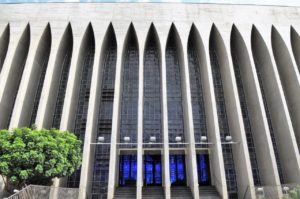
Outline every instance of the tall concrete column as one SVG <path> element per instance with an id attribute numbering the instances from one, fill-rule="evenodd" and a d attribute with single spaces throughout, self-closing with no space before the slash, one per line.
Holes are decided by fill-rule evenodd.
<path id="1" fill-rule="evenodd" d="M 21 23 L 10 23 L 9 26 L 10 30 L 9 37 L 9 43 L 6 55 L 0 74 L 0 109 L 1 113 L 0 122 L 0 129 L 6 128 L 7 126 L 9 115 L 9 111 L 7 107 L 11 102 L 7 95 L 11 90 L 11 81 L 13 80 L 12 75 L 15 75 L 11 71 L 15 69 L 11 67 L 15 60 L 14 59 L 15 53 L 18 49 L 19 43 L 24 33 L 24 31 L 27 26 L 28 25 L 25 22 Z M 0 198 L 4 197 L 5 196 L 4 187 L 4 183 L 1 177 L 0 182 Z M 1 26 L 1 30 L 5 29 L 3 28 L 5 27 Z"/>
<path id="2" fill-rule="evenodd" d="M 179 34 L 181 40 L 181 44 L 178 44 L 183 47 L 178 49 L 183 58 L 181 65 L 182 67 L 181 73 L 182 81 L 182 90 L 183 98 L 184 112 L 185 136 L 187 143 L 190 143 L 186 146 L 188 151 L 187 156 L 187 160 L 188 158 L 187 164 L 188 170 L 187 170 L 189 178 L 189 185 L 193 194 L 194 199 L 198 199 L 199 198 L 198 175 L 197 171 L 196 152 L 195 145 L 194 128 L 192 110 L 191 97 L 190 80 L 189 75 L 188 56 L 187 52 L 188 48 L 188 41 L 189 33 L 191 28 L 191 24 L 185 23 L 176 23 Z"/>
<path id="3" fill-rule="evenodd" d="M 36 121 L 37 128 L 51 128 L 52 126 L 53 117 L 57 96 L 57 92 L 61 75 L 63 58 L 59 55 L 65 53 L 63 49 L 67 42 L 68 32 L 68 28 L 71 28 L 70 23 L 58 23 L 52 22 L 51 24 L 52 30 L 51 28 L 52 41 L 50 54 L 48 63 L 47 70 L 44 81 L 44 84 L 41 96 L 38 110 L 37 114 Z M 73 40 L 73 38 L 70 39 Z"/>
<path id="4" fill-rule="evenodd" d="M 167 99 L 167 92 L 166 71 L 166 61 L 165 54 L 167 38 L 169 30 L 170 26 L 171 28 L 171 23 L 155 22 L 154 25 L 156 26 L 159 39 L 160 39 L 161 53 L 161 99 L 162 107 L 161 105 L 162 115 L 162 121 L 163 145 L 163 174 L 164 180 L 163 178 L 165 193 L 165 197 L 166 199 L 170 199 L 171 195 L 170 190 L 171 185 L 170 181 L 169 154 L 169 146 L 168 125 L 168 120 Z"/>
<path id="5" fill-rule="evenodd" d="M 77 65 L 80 58 L 80 51 L 81 47 L 82 39 L 86 30 L 87 25 L 88 27 L 88 21 L 83 29 L 81 24 L 72 23 L 73 39 L 74 37 L 73 47 L 73 51 L 71 61 L 67 86 L 65 97 L 63 110 L 61 119 L 60 130 L 68 130 L 72 132 L 74 130 L 75 110 L 76 109 L 78 92 L 75 88 L 79 78 L 78 69 Z M 57 177 L 54 181 L 54 187 L 63 186 L 65 186 L 67 182 L 67 178 L 61 179 L 57 179 Z"/>
<path id="6" fill-rule="evenodd" d="M 256 70 L 253 59 L 252 54 L 251 43 L 251 24 L 235 24 L 232 29 L 232 33 L 231 39 L 232 45 L 235 49 L 235 51 L 239 64 L 241 75 L 242 80 L 243 78 L 243 86 L 247 103 L 253 138 L 254 144 L 256 151 L 256 156 L 259 170 L 261 185 L 264 186 L 276 186 L 280 185 L 280 183 L 276 161 L 269 128 L 267 120 L 259 82 L 256 74 Z M 274 193 L 273 198 L 281 197 L 281 189 L 275 189 Z"/>
<path id="7" fill-rule="evenodd" d="M 225 26 L 219 23 L 218 26 L 215 26 L 215 36 L 216 48 L 215 46 L 220 63 L 219 65 L 222 78 L 224 92 L 226 111 L 227 109 L 227 118 L 229 127 L 230 135 L 232 135 L 233 141 L 238 143 L 232 145 L 232 149 L 234 162 L 235 166 L 236 177 L 238 188 L 238 196 L 242 198 L 247 192 L 246 198 L 254 198 L 254 194 L 255 194 L 253 190 L 248 191 L 248 186 L 253 187 L 254 184 L 253 181 L 252 173 L 250 161 L 243 121 L 241 112 L 236 83 L 235 77 L 233 69 L 231 55 L 227 52 L 230 52 L 230 37 L 231 27 Z"/>
<path id="8" fill-rule="evenodd" d="M 117 59 L 116 66 L 115 83 L 115 87 L 113 107 L 113 112 L 112 129 L 111 140 L 110 163 L 109 162 L 110 168 L 109 174 L 108 193 L 108 199 L 113 199 L 116 186 L 117 182 L 117 171 L 118 165 L 117 166 L 118 159 L 117 161 L 118 155 L 118 146 L 117 146 L 119 134 L 120 118 L 121 106 L 120 108 L 121 103 L 122 83 L 122 65 L 124 45 L 124 41 L 128 27 L 129 27 L 129 23 L 112 22 L 114 27 L 117 41 Z"/>
<path id="9" fill-rule="evenodd" d="M 105 32 L 109 29 L 107 28 L 102 28 L 110 26 L 108 22 L 104 23 L 96 22 L 92 23 L 95 36 L 95 54 L 92 75 L 89 104 L 88 108 L 87 119 L 84 142 L 83 151 L 80 179 L 79 192 L 78 199 L 91 198 L 87 193 L 91 193 L 91 181 L 93 180 L 94 162 L 94 154 L 97 146 L 90 144 L 96 142 L 97 130 L 97 121 L 99 109 L 99 96 L 96 94 L 101 95 L 101 90 L 102 80 L 101 73 L 103 69 L 101 64 L 105 58 L 103 55 L 103 45 Z"/>
<path id="10" fill-rule="evenodd" d="M 290 39 L 291 34 L 290 31 L 290 26 L 281 26 L 272 26 L 271 34 L 271 38 L 273 54 L 277 67 L 285 97 L 288 107 L 295 135 L 298 145 L 298 152 L 300 145 L 300 109 L 299 103 L 300 95 L 300 71 L 297 67 L 296 62 L 292 54 L 293 54 Z"/>
<path id="11" fill-rule="evenodd" d="M 271 42 L 271 24 L 268 25 L 257 25 L 253 26 L 252 33 L 252 48 L 254 59 L 258 60 L 257 61 L 258 67 L 260 67 L 261 74 L 265 92 L 266 99 L 272 123 L 273 124 L 274 134 L 276 136 L 279 158 L 281 165 L 283 173 L 284 183 L 297 183 L 300 178 L 300 159 L 297 147 L 297 145 L 288 109 L 280 79 L 278 72 L 276 68 L 274 57 L 269 55 L 272 51 Z"/>
<path id="12" fill-rule="evenodd" d="M 139 48 L 139 85 L 138 112 L 138 116 L 137 147 L 137 199 L 143 198 L 142 197 L 143 179 L 143 121 L 144 115 L 143 117 L 144 95 L 144 51 L 146 43 L 147 32 L 149 31 L 150 26 L 150 22 L 140 22 L 138 21 L 133 23 L 135 27 L 138 40 Z"/>
<path id="13" fill-rule="evenodd" d="M 10 31 L 10 27 L 9 23 L 5 25 L 4 24 L 0 26 L 1 33 L 0 40 L 0 74 L 2 69 L 4 62 L 4 61 L 6 57 L 7 52 L 9 43 Z"/>
<path id="14" fill-rule="evenodd" d="M 213 81 L 212 76 L 211 64 L 210 60 L 209 51 L 209 39 L 212 23 L 194 23 L 199 33 L 198 40 L 200 43 L 198 47 L 198 53 L 199 57 L 203 64 L 203 67 L 200 68 L 203 82 L 204 101 L 206 109 L 207 124 L 208 136 L 208 141 L 214 143 L 210 147 L 209 151 L 210 159 L 211 171 L 212 183 L 216 188 L 222 198 L 227 199 L 228 197 L 227 187 L 225 175 L 224 162 L 222 151 L 221 140 L 219 130 L 217 111 Z"/>
<path id="15" fill-rule="evenodd" d="M 31 42 L 28 54 L 28 58 L 24 69 L 19 89 L 15 103 L 13 113 L 11 119 L 10 125 L 10 129 L 17 127 L 28 127 L 29 125 L 33 110 L 33 103 L 34 103 L 37 90 L 36 91 L 39 81 L 40 74 L 42 71 L 42 62 L 47 58 L 42 57 L 44 52 L 48 51 L 47 47 L 51 49 L 51 28 L 49 23 L 42 26 L 37 24 L 31 23 Z"/>

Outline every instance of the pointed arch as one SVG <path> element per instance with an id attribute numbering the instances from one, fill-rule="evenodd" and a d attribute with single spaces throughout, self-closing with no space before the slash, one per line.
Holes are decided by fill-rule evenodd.
<path id="1" fill-rule="evenodd" d="M 2 69 L 4 62 L 4 61 L 6 57 L 8 47 L 10 38 L 10 24 L 7 24 L 7 25 L 4 30 L 0 38 L 0 74 Z"/>
<path id="2" fill-rule="evenodd" d="M 182 91 L 182 70 L 184 65 L 183 56 L 183 49 L 180 38 L 179 34 L 174 23 L 172 23 L 168 36 L 167 40 L 165 57 L 166 61 L 167 98 L 168 112 L 168 123 L 169 143 L 176 143 L 176 137 L 181 137 L 183 143 L 185 141 L 184 124 L 183 100 Z M 178 147 L 178 145 L 170 145 L 170 147 Z M 172 179 L 171 182 L 172 185 Z"/>
<path id="3" fill-rule="evenodd" d="M 139 66 L 139 48 L 138 41 L 135 29 L 132 22 L 127 32 L 126 36 L 123 50 L 122 71 L 122 89 L 121 93 L 122 97 L 121 104 L 121 114 L 120 131 L 119 136 L 120 142 L 124 142 L 124 137 L 129 137 L 131 143 L 136 143 L 137 141 L 138 103 L 138 98 Z"/>
<path id="4" fill-rule="evenodd" d="M 299 149 L 300 143 L 300 107 L 298 106 L 300 97 L 300 74 L 296 65 L 290 54 L 289 50 L 282 37 L 275 27 L 276 26 L 272 26 L 271 38 L 272 42 L 272 48 L 276 64 L 285 96 L 294 130 Z"/>
<path id="5" fill-rule="evenodd" d="M 20 38 L 15 51 L 12 61 L 4 90 L 3 95 L 5 99 L 5 104 L 1 104 L 0 106 L 1 114 L 0 129 L 8 128 L 13 110 L 15 102 L 16 97 L 19 89 L 20 83 L 27 58 L 29 48 L 30 44 L 30 26 L 28 22 Z"/>
<path id="6" fill-rule="evenodd" d="M 162 131 L 161 98 L 161 58 L 160 54 L 161 50 L 157 32 L 153 22 L 150 27 L 146 38 L 146 42 L 144 52 L 144 95 L 143 121 L 143 142 L 145 143 L 150 142 L 150 136 L 156 136 L 156 142 L 161 143 L 163 139 Z M 144 147 L 158 147 L 153 145 L 148 145 Z"/>
<path id="7" fill-rule="evenodd" d="M 261 186 L 261 174 L 259 168 L 263 168 L 262 166 L 266 161 L 266 157 L 269 157 L 265 155 L 259 159 L 259 154 L 256 153 L 256 148 L 261 149 L 259 148 L 263 146 L 257 146 L 255 140 L 255 130 L 260 131 L 256 127 L 251 124 L 255 123 L 255 119 L 251 117 L 251 111 L 255 108 L 250 106 L 252 102 L 249 102 L 249 94 L 250 96 L 254 93 L 249 93 L 252 89 L 250 84 L 246 84 L 245 82 L 251 82 L 248 80 L 251 73 L 251 64 L 248 52 L 244 41 L 239 31 L 235 25 L 233 25 L 231 32 L 230 44 L 231 48 L 231 54 L 233 62 L 233 65 L 240 103 L 240 105 L 242 112 L 245 132 L 247 139 L 247 145 L 250 157 L 251 166 L 252 170 L 252 175 L 255 186 Z M 257 160 L 261 160 L 260 167 Z M 262 180 L 268 179 L 268 177 L 264 177 L 266 178 Z M 257 150 L 262 152 L 263 150 Z"/>
<path id="8" fill-rule="evenodd" d="M 210 58 L 212 73 L 214 89 L 215 93 L 217 110 L 218 120 L 220 132 L 221 141 L 225 142 L 225 137 L 232 134 L 229 128 L 229 122 L 228 115 L 226 109 L 229 108 L 225 106 L 228 104 L 224 102 L 228 101 L 229 103 L 230 100 L 225 92 L 227 88 L 225 78 L 226 73 L 224 71 L 229 69 L 229 62 L 224 42 L 215 24 L 213 24 L 210 34 L 209 43 Z M 230 197 L 237 197 L 239 192 L 237 183 L 236 168 L 236 164 L 233 155 L 233 151 L 231 145 L 222 145 L 222 150 L 224 162 L 228 163 L 224 165 L 225 170 L 227 186 L 227 190 Z M 226 101 L 224 100 L 227 96 Z"/>
<path id="9" fill-rule="evenodd" d="M 257 74 L 265 107 L 265 110 L 271 136 L 279 174 L 280 179 L 281 183 L 286 183 L 293 182 L 297 177 L 294 172 L 289 172 L 299 168 L 297 161 L 297 155 L 293 144 L 285 145 L 278 144 L 278 140 L 288 140 L 292 143 L 292 139 L 290 135 L 293 133 L 293 129 L 292 129 L 289 121 L 289 117 L 286 112 L 285 105 L 281 95 L 280 88 L 277 83 L 276 76 L 272 60 L 266 44 L 264 40 L 256 27 L 253 24 L 251 35 L 251 46 Z M 293 160 L 287 157 L 285 153 L 288 153 L 292 156 L 294 156 Z M 279 111 L 282 114 L 278 114 Z"/>
<path id="10" fill-rule="evenodd" d="M 117 43 L 115 34 L 114 29 L 111 22 L 106 32 L 104 38 L 101 50 L 100 61 L 100 69 L 98 73 L 98 82 L 97 95 L 95 107 L 98 107 L 96 113 L 99 113 L 93 117 L 97 117 L 97 121 L 93 129 L 92 137 L 95 139 L 99 137 L 105 137 L 106 142 L 110 142 L 111 138 L 112 120 L 113 107 L 115 84 L 116 58 L 117 60 Z M 116 146 L 112 145 L 101 145 L 96 148 L 95 153 L 91 153 L 93 157 L 94 155 L 93 172 L 92 180 L 91 178 L 92 184 L 91 191 L 93 196 L 101 198 L 107 198 L 108 186 L 109 164 L 110 152 L 110 148 Z M 100 168 L 99 165 L 103 165 Z"/>
<path id="11" fill-rule="evenodd" d="M 85 32 L 80 46 L 79 55 L 77 62 L 77 69 L 76 71 L 77 77 L 75 80 L 74 87 L 75 91 L 73 91 L 74 94 L 77 93 L 77 95 L 73 96 L 73 103 L 76 102 L 74 109 L 75 115 L 75 119 L 73 116 L 73 126 L 74 130 L 73 131 L 76 136 L 84 142 L 85 133 L 88 108 L 92 75 L 94 62 L 95 46 L 95 40 L 93 28 L 90 22 Z M 73 175 L 68 178 L 67 187 L 79 187 L 80 177 L 80 168 Z"/>
<path id="12" fill-rule="evenodd" d="M 56 100 L 51 101 L 47 107 L 47 114 L 54 116 L 45 122 L 44 121 L 44 126 L 51 127 L 59 129 L 60 127 L 61 120 L 67 85 L 69 74 L 72 56 L 73 48 L 73 38 L 72 27 L 69 22 L 62 36 L 56 56 L 54 67 L 53 78 L 51 82 L 51 86 L 50 90 L 56 98 Z"/>
<path id="13" fill-rule="evenodd" d="M 42 90 L 47 69 L 50 53 L 52 40 L 50 23 L 48 23 L 40 39 L 36 50 L 30 78 L 32 82 L 36 82 L 33 84 L 29 84 L 28 90 L 32 91 L 34 92 L 26 92 L 21 113 L 19 125 L 24 126 L 31 126 L 35 121 L 38 108 L 41 94 Z"/>

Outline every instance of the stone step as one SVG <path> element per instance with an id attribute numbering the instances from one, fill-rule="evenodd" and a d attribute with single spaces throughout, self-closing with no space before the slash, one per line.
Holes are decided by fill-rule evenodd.
<path id="1" fill-rule="evenodd" d="M 200 186 L 199 189 L 199 194 L 201 199 L 221 199 L 221 198 L 216 189 L 214 188 L 216 187 L 210 186 Z"/>
<path id="2" fill-rule="evenodd" d="M 149 187 L 143 187 L 142 194 L 142 198 L 145 199 L 164 199 L 165 197 L 164 195 L 164 191 L 163 187 L 155 187 L 157 186 L 151 187 L 151 186 Z"/>
<path id="3" fill-rule="evenodd" d="M 191 199 L 193 198 L 190 188 L 185 186 L 173 186 L 175 187 L 171 187 L 171 198 L 174 199 Z"/>

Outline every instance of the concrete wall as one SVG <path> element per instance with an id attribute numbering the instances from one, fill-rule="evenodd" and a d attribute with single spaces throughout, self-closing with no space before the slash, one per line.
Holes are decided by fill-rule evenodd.
<path id="1" fill-rule="evenodd" d="M 245 85 L 245 91 L 262 184 L 270 186 L 280 185 L 274 152 L 254 63 L 256 58 L 261 64 L 268 103 L 278 143 L 279 153 L 287 183 L 300 183 L 299 138 L 299 104 L 299 48 L 300 42 L 297 31 L 300 26 L 300 11 L 298 7 L 253 6 L 247 5 L 170 4 L 132 3 L 115 4 L 107 3 L 80 4 L 72 3 L 64 4 L 54 3 L 46 4 L 0 4 L 0 27 L 0 57 L 4 61 L 0 76 L 0 128 L 20 126 L 27 125 L 36 87 L 33 81 L 39 76 L 38 64 L 41 59 L 45 47 L 51 48 L 46 75 L 36 120 L 38 128 L 51 127 L 57 95 L 58 82 L 65 51 L 72 50 L 71 62 L 60 129 L 73 131 L 74 127 L 83 54 L 90 39 L 94 37 L 95 47 L 95 54 L 87 123 L 85 134 L 84 153 L 80 185 L 81 191 L 80 198 L 84 198 L 85 192 L 89 190 L 92 173 L 94 150 L 89 144 L 95 141 L 96 124 L 101 90 L 101 75 L 103 60 L 103 53 L 106 47 L 108 35 L 115 33 L 117 45 L 117 55 L 113 117 L 111 141 L 109 184 L 108 198 L 113 198 L 118 179 L 118 158 L 119 150 L 116 144 L 119 140 L 122 85 L 122 70 L 128 35 L 134 33 L 138 43 L 139 57 L 138 146 L 136 152 L 138 156 L 138 168 L 137 197 L 140 197 L 143 185 L 142 176 L 143 149 L 142 145 L 143 129 L 143 79 L 144 50 L 150 25 L 156 29 L 155 37 L 159 51 L 161 70 L 161 105 L 163 144 L 162 148 L 163 168 L 163 186 L 165 190 L 166 198 L 170 198 L 169 151 L 166 76 L 165 52 L 168 35 L 172 24 L 177 30 L 177 43 L 182 79 L 182 91 L 186 142 L 190 143 L 185 149 L 187 157 L 188 184 L 195 198 L 199 198 L 196 164 L 196 150 L 195 146 L 187 53 L 187 42 L 189 37 L 194 37 L 200 64 L 209 141 L 213 143 L 209 149 L 212 172 L 212 182 L 223 197 L 227 199 L 227 189 L 212 77 L 209 54 L 209 38 L 213 37 L 215 41 L 215 48 L 222 61 L 221 70 L 230 130 L 234 140 L 238 142 L 233 148 L 240 198 L 253 184 L 251 167 L 232 62 L 231 53 L 236 54 L 240 62 L 242 75 Z M 12 120 L 8 121 L 14 102 L 14 95 L 18 92 Z M 18 75 L 21 79 L 20 91 L 15 80 Z M 252 189 L 246 197 L 254 198 Z M 252 29 L 253 24 L 257 27 Z M 230 49 L 233 45 L 235 50 Z M 54 184 L 58 186 L 58 181 Z"/>

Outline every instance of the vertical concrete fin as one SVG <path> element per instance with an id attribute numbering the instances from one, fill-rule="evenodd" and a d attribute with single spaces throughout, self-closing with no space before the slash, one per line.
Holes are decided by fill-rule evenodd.
<path id="1" fill-rule="evenodd" d="M 72 94 L 68 97 L 71 99 L 70 102 L 65 100 L 64 105 L 64 110 L 66 106 L 66 103 L 70 103 L 69 107 L 70 107 L 68 114 L 68 116 L 66 128 L 62 128 L 62 129 L 66 129 L 72 131 L 73 133 L 75 125 L 75 120 L 78 103 L 78 97 L 80 88 L 80 84 L 81 78 L 80 80 L 81 75 L 84 65 L 85 61 L 85 57 L 84 57 L 89 50 L 95 47 L 95 40 L 93 28 L 91 23 L 89 23 L 82 38 L 76 63 L 76 68 L 74 82 L 70 82 L 68 81 L 68 87 L 73 86 L 71 87 L 72 91 Z M 69 84 L 74 84 L 72 85 L 69 86 Z"/>
<path id="2" fill-rule="evenodd" d="M 7 52 L 10 38 L 10 24 L 7 24 L 7 25 L 4 30 L 0 38 L 0 74 L 2 69 L 4 62 L 4 61 L 6 57 Z"/>
<path id="3" fill-rule="evenodd" d="M 299 35 L 293 26 L 291 26 L 290 31 L 290 37 L 292 49 L 295 60 L 297 64 L 299 73 L 300 73 L 300 37 Z"/>
<path id="4" fill-rule="evenodd" d="M 161 49 L 160 53 L 161 63 L 161 98 L 162 130 L 162 134 L 163 148 L 162 161 L 163 167 L 162 171 L 163 175 L 162 181 L 164 189 L 166 199 L 170 199 L 170 178 L 169 157 L 169 151 L 168 118 L 167 96 L 167 89 L 166 60 L 165 53 L 166 47 L 166 43 L 171 24 L 168 24 L 156 22 L 155 25 L 157 32 L 158 36 L 158 40 L 160 43 Z"/>
<path id="5" fill-rule="evenodd" d="M 6 72 L 5 77 L 2 76 L 1 82 L 3 86 L 0 92 L 0 110 L 1 114 L 0 125 L 0 129 L 7 128 L 9 127 L 11 117 L 14 107 L 16 97 L 18 93 L 20 83 L 27 58 L 28 53 L 30 44 L 30 27 L 29 22 L 20 37 L 19 41 L 14 50 L 14 54 L 9 57 L 10 59 L 5 62 L 8 66 L 6 67 L 8 71 L 1 71 Z"/>
<path id="6" fill-rule="evenodd" d="M 270 52 L 263 38 L 257 28 L 253 25 L 251 37 L 251 43 L 253 56 L 255 63 L 258 78 L 260 81 L 260 85 L 266 111 L 266 115 L 269 120 L 269 127 L 272 139 L 279 175 L 282 183 L 297 183 L 300 178 L 300 168 L 298 150 L 296 150 L 296 142 L 293 130 L 283 93 L 280 83 L 279 75 L 274 66 L 274 61 L 271 57 L 269 52 Z"/>
<path id="7" fill-rule="evenodd" d="M 299 104 L 300 94 L 300 74 L 294 61 L 285 42 L 275 26 L 272 26 L 271 38 L 272 42 L 272 48 L 277 67 L 284 92 L 288 107 L 295 134 L 296 139 L 298 144 L 298 149 L 300 146 L 300 108 Z"/>
<path id="8" fill-rule="evenodd" d="M 199 35 L 195 34 L 195 38 L 198 38 L 196 48 L 198 56 L 200 60 L 200 67 L 201 77 L 203 80 L 203 84 L 204 102 L 206 109 L 206 119 L 207 123 L 208 139 L 213 143 L 209 150 L 211 170 L 212 185 L 214 185 L 219 193 L 224 199 L 228 199 L 227 185 L 225 175 L 224 163 L 222 150 L 220 138 L 219 128 L 215 95 L 213 82 L 211 64 L 209 52 L 209 40 L 212 26 L 209 22 L 208 24 L 194 24 L 199 32 Z"/>
<path id="9" fill-rule="evenodd" d="M 113 112 L 114 84 L 110 84 L 114 79 L 113 75 L 115 75 L 115 58 L 112 64 L 112 57 L 116 57 L 116 38 L 112 24 L 110 23 L 104 33 L 99 33 L 102 39 L 98 41 L 98 46 L 96 52 L 97 52 L 94 65 L 93 73 L 95 73 L 92 80 L 91 93 L 89 105 L 87 124 L 83 155 L 84 153 L 81 170 L 80 193 L 79 198 L 91 197 L 91 195 L 96 196 L 103 197 L 107 195 L 108 177 L 104 175 L 109 175 L 111 166 L 107 166 L 100 168 L 94 166 L 98 165 L 109 165 L 109 159 L 104 158 L 110 156 L 110 150 L 116 145 L 109 144 L 111 139 L 111 131 L 103 129 L 108 128 L 109 120 L 112 122 L 112 112 Z M 103 145 L 96 145 L 97 140 L 97 136 L 103 136 L 105 141 Z M 98 173 L 99 168 L 102 172 Z M 102 75 L 108 75 L 105 77 Z"/>
<path id="10" fill-rule="evenodd" d="M 64 130 L 68 130 L 74 133 L 78 138 L 84 142 L 86 126 L 87 115 L 87 111 L 84 109 L 88 109 L 90 97 L 90 90 L 92 78 L 94 62 L 95 52 L 95 40 L 94 31 L 91 23 L 89 23 L 83 35 L 80 46 L 73 49 L 77 51 L 71 56 L 77 59 L 74 60 L 72 59 L 68 82 L 66 94 L 67 98 L 65 98 L 64 103 L 63 113 L 61 121 L 60 128 Z M 79 187 L 80 179 L 80 168 L 73 175 L 68 178 L 68 187 Z M 60 183 L 65 185 L 66 179 Z"/>
<path id="11" fill-rule="evenodd" d="M 233 144 L 224 144 L 222 145 L 224 160 L 231 162 L 231 166 L 225 164 L 225 171 L 235 169 L 235 178 L 230 179 L 228 175 L 226 176 L 227 182 L 227 188 L 230 196 L 236 194 L 240 197 L 252 198 L 254 193 L 250 190 L 248 192 L 249 186 L 253 186 L 253 181 L 249 155 L 247 148 L 246 137 L 240 107 L 240 102 L 238 96 L 235 80 L 235 78 L 230 56 L 226 47 L 230 48 L 229 39 L 231 39 L 226 37 L 226 42 L 228 38 L 228 42 L 225 43 L 216 25 L 213 25 L 211 32 L 210 43 L 210 49 L 212 65 L 212 72 L 214 80 L 214 86 L 216 94 L 216 101 L 217 105 L 220 130 L 221 141 L 226 143 L 225 137 L 229 135 L 232 136 Z M 229 35 L 224 29 L 224 36 Z"/>
<path id="12" fill-rule="evenodd" d="M 67 85 L 68 77 L 72 55 L 73 47 L 73 37 L 72 28 L 69 22 L 62 35 L 63 36 L 59 35 L 60 39 L 55 46 L 52 46 L 56 49 L 51 51 L 48 65 L 48 69 L 46 74 L 44 86 L 42 94 L 43 98 L 41 98 L 36 120 L 37 126 L 46 128 L 50 128 L 53 127 L 59 129 L 60 125 L 66 89 Z"/>
<path id="13" fill-rule="evenodd" d="M 27 69 L 23 76 L 21 84 L 22 84 L 22 92 L 19 92 L 16 100 L 15 109 L 12 116 L 11 128 L 19 126 L 25 126 L 30 127 L 35 121 L 42 90 L 44 84 L 44 80 L 47 69 L 51 46 L 52 41 L 51 30 L 50 24 L 48 23 L 45 28 L 36 46 L 32 46 L 31 51 L 34 59 L 28 59 Z"/>
<path id="14" fill-rule="evenodd" d="M 257 89 L 260 90 L 259 86 L 255 82 L 255 73 L 253 73 L 249 54 L 243 38 L 237 27 L 233 24 L 231 34 L 231 53 L 238 89 L 243 116 L 245 128 L 245 132 L 247 136 L 247 143 L 250 156 L 253 177 L 254 179 L 254 185 L 258 186 L 265 185 L 272 185 L 274 186 L 279 184 L 279 179 L 277 173 L 277 168 L 270 135 L 269 130 L 261 113 L 261 109 L 257 107 L 259 103 Z M 274 198 L 278 197 L 278 193 L 275 192 L 273 196 Z"/>

